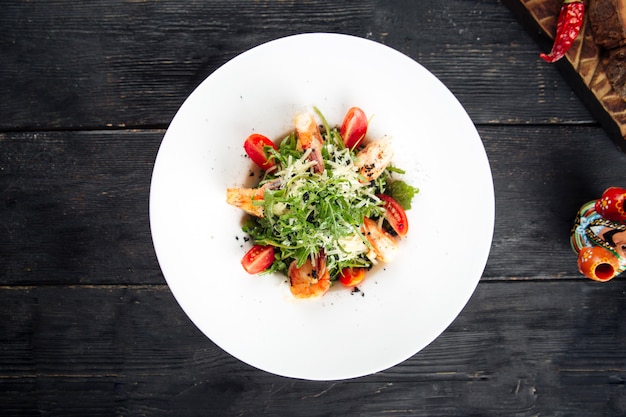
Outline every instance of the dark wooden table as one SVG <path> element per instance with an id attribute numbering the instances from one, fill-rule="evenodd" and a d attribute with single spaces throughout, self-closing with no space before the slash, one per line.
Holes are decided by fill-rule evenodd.
<path id="1" fill-rule="evenodd" d="M 73 1 L 7 0 L 0 4 L 0 414 L 4 416 L 331 416 L 626 416 L 626 277 L 600 285 L 580 276 L 567 238 L 577 209 L 611 185 L 626 186 L 626 155 L 618 150 L 555 67 L 537 58 L 541 48 L 504 4 L 495 0 L 361 1 Z M 256 45 L 286 35 L 313 31 L 341 32 L 376 40 L 411 56 L 440 78 L 457 96 L 477 126 L 490 159 L 496 193 L 496 224 L 491 254 L 478 288 L 463 312 L 435 342 L 405 362 L 378 374 L 346 381 L 313 382 L 273 376 L 232 358 L 199 332 L 182 311 L 167 286 L 154 254 L 149 226 L 148 203 L 153 162 L 167 126 L 187 95 L 206 77 L 231 58 Z M 471 241 L 455 243 L 471 250 Z"/>

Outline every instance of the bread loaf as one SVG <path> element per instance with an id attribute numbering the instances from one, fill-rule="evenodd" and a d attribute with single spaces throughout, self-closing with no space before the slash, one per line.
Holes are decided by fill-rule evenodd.
<path id="1" fill-rule="evenodd" d="M 594 41 L 602 50 L 601 55 L 607 79 L 617 95 L 626 101 L 626 0 L 590 0 L 588 11 L 588 18 L 592 30 Z"/>
<path id="2" fill-rule="evenodd" d="M 609 50 L 618 47 L 626 45 L 626 0 L 590 0 L 588 11 L 588 16 L 596 44 Z"/>
<path id="3" fill-rule="evenodd" d="M 605 68 L 607 77 L 615 91 L 619 96 L 626 100 L 626 47 L 619 48 L 615 48 L 608 51 L 608 59 Z"/>

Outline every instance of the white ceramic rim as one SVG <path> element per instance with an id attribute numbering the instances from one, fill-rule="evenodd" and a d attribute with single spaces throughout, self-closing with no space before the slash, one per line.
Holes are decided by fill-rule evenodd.
<path id="1" fill-rule="evenodd" d="M 449 326 L 470 299 L 486 265 L 492 239 L 495 211 L 493 184 L 488 159 L 477 130 L 458 100 L 436 77 L 408 56 L 374 41 L 342 34 L 314 33 L 286 37 L 260 45 L 230 60 L 201 83 L 179 109 L 164 137 L 155 162 L 150 193 L 150 221 L 156 255 L 168 285 L 185 313 L 208 338 L 233 356 L 257 368 L 282 376 L 313 380 L 339 380 L 376 373 L 403 362 L 427 346 Z M 390 136 L 396 153 L 393 163 L 407 171 L 403 179 L 421 189 L 409 214 L 410 232 L 401 244 L 398 260 L 374 270 L 360 287 L 358 295 L 336 286 L 320 300 L 294 300 L 282 276 L 253 277 L 243 271 L 239 262 L 250 244 L 242 241 L 241 212 L 225 203 L 225 188 L 249 183 L 250 162 L 243 156 L 242 141 L 254 131 L 276 139 L 291 129 L 294 115 L 318 106 L 330 123 L 339 124 L 346 110 L 356 104 L 373 116 L 368 137 Z"/>

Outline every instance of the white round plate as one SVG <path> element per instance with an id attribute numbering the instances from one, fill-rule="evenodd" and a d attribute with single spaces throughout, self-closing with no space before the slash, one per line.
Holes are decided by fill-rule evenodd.
<path id="1" fill-rule="evenodd" d="M 313 380 L 336 380 L 357 377 L 385 370 L 413 356 L 440 335 L 463 309 L 480 279 L 488 257 L 494 226 L 494 192 L 489 162 L 476 128 L 454 95 L 432 74 L 404 54 L 373 41 L 345 35 L 317 33 L 291 36 L 260 45 L 232 59 L 204 80 L 182 105 L 167 130 L 157 156 L 151 184 L 150 221 L 156 254 L 169 287 L 185 312 L 205 335 L 231 355 L 257 368 L 282 376 Z M 406 170 L 404 180 L 421 189 L 408 213 L 410 229 L 394 262 L 370 272 L 356 294 L 336 284 L 324 297 L 316 300 L 299 300 L 292 298 L 284 275 L 249 276 L 239 262 L 250 246 L 241 230 L 243 212 L 225 203 L 226 188 L 250 184 L 251 161 L 244 156 L 243 141 L 253 131 L 277 139 L 293 129 L 293 118 L 298 112 L 311 111 L 315 105 L 331 124 L 340 124 L 348 107 L 359 106 L 371 117 L 369 137 L 391 136 L 395 155 L 393 164 Z"/>

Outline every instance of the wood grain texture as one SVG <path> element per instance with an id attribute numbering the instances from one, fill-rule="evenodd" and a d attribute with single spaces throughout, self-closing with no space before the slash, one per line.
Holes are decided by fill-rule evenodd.
<path id="1" fill-rule="evenodd" d="M 146 2 L 110 0 L 79 3 L 11 0 L 3 2 L 3 11 L 0 15 L 0 45 L 3 61 L 0 71 L 0 90 L 5 99 L 0 102 L 0 130 L 99 129 L 110 127 L 165 128 L 188 94 L 206 77 L 237 54 L 266 41 L 302 32 L 323 31 L 346 33 L 372 39 L 395 48 L 421 63 L 435 74 L 455 93 L 477 123 L 518 123 L 595 122 L 587 110 L 552 67 L 540 64 L 536 45 L 520 40 L 530 38 L 516 22 L 508 9 L 491 0 L 471 2 L 460 0 L 442 2 L 431 0 L 413 3 L 402 1 L 373 1 L 351 2 L 349 7 L 329 1 L 286 2 L 282 1 L 246 1 L 244 6 L 232 1 L 187 2 L 183 8 L 177 1 Z M 519 106 L 520 100 L 530 105 Z"/>
<path id="2" fill-rule="evenodd" d="M 626 311 L 626 281 L 614 281 L 606 285 L 585 281 L 582 285 L 577 282 L 554 282 L 482 283 L 461 315 L 434 343 L 405 362 L 386 371 L 352 381 L 314 382 L 278 377 L 257 370 L 231 357 L 198 332 L 178 307 L 166 286 L 96 287 L 0 287 L 0 317 L 3 353 L 0 357 L 0 402 L 4 416 L 29 415 L 77 416 L 134 415 L 168 416 L 225 415 L 252 416 L 386 415 L 449 416 L 621 415 L 626 412 L 623 383 L 626 378 L 626 330 L 623 318 Z"/>
<path id="3" fill-rule="evenodd" d="M 164 131 L 131 131 L 52 132 L 0 134 L 0 141 L 3 151 L 0 155 L 0 217 L 5 220 L 2 227 L 5 238 L 0 241 L 0 255 L 6 266 L 0 270 L 0 281 L 6 284 L 29 285 L 57 283 L 70 284 L 160 284 L 164 282 L 154 254 L 149 227 L 149 195 L 151 171 Z M 605 168 L 626 166 L 626 155 L 618 153 L 599 127 L 528 126 L 510 129 L 500 126 L 478 126 L 493 172 L 497 214 L 492 252 L 482 279 L 545 279 L 578 277 L 574 254 L 569 246 L 568 238 L 575 214 L 582 204 L 599 196 L 605 188 L 624 181 L 623 170 Z M 580 164 L 577 149 L 584 149 L 586 164 Z M 224 196 L 216 196 L 216 202 L 223 202 Z M 554 257 L 542 256 L 547 252 Z"/>
<path id="4" fill-rule="evenodd" d="M 567 237 L 578 207 L 612 185 L 625 186 L 626 155 L 617 151 L 607 135 L 556 68 L 540 61 L 537 43 L 502 2 L 489 0 L 360 1 L 136 1 L 112 0 L 84 1 L 6 0 L 0 10 L 0 93 L 0 317 L 0 415 L 5 416 L 388 416 L 567 416 L 586 417 L 626 415 L 625 279 L 598 284 L 579 276 Z M 478 289 L 459 317 L 435 342 L 405 362 L 378 374 L 347 381 L 313 382 L 284 378 L 264 373 L 230 356 L 198 331 L 174 299 L 157 264 L 149 229 L 150 178 L 156 154 L 168 124 L 185 98 L 202 80 L 235 55 L 280 36 L 313 31 L 348 33 L 382 42 L 421 62 L 452 90 L 477 125 L 491 163 L 496 197 L 496 221 L 492 250 Z M 454 243 L 457 250 L 472 250 L 470 237 Z"/>
<path id="5" fill-rule="evenodd" d="M 152 169 L 158 148 L 163 135 L 162 131 L 93 132 L 55 132 L 0 134 L 0 171 L 0 195 L 3 203 L 0 207 L 3 238 L 0 242 L 0 257 L 5 265 L 0 270 L 0 282 L 18 284 L 145 282 L 163 282 L 151 242 L 149 223 L 149 192 Z"/>
<path id="6" fill-rule="evenodd" d="M 575 263 L 576 258 L 569 244 L 569 234 L 575 214 L 583 204 L 598 197 L 607 188 L 615 184 L 622 184 L 625 180 L 626 155 L 616 150 L 613 144 L 604 137 L 604 132 L 598 128 L 586 127 L 520 127 L 513 130 L 490 126 L 479 126 L 478 130 L 484 142 L 492 170 L 496 199 L 496 217 L 494 237 L 489 260 L 482 279 L 535 279 L 574 278 L 579 276 Z M 580 155 L 584 155 L 584 163 L 580 163 Z"/>

